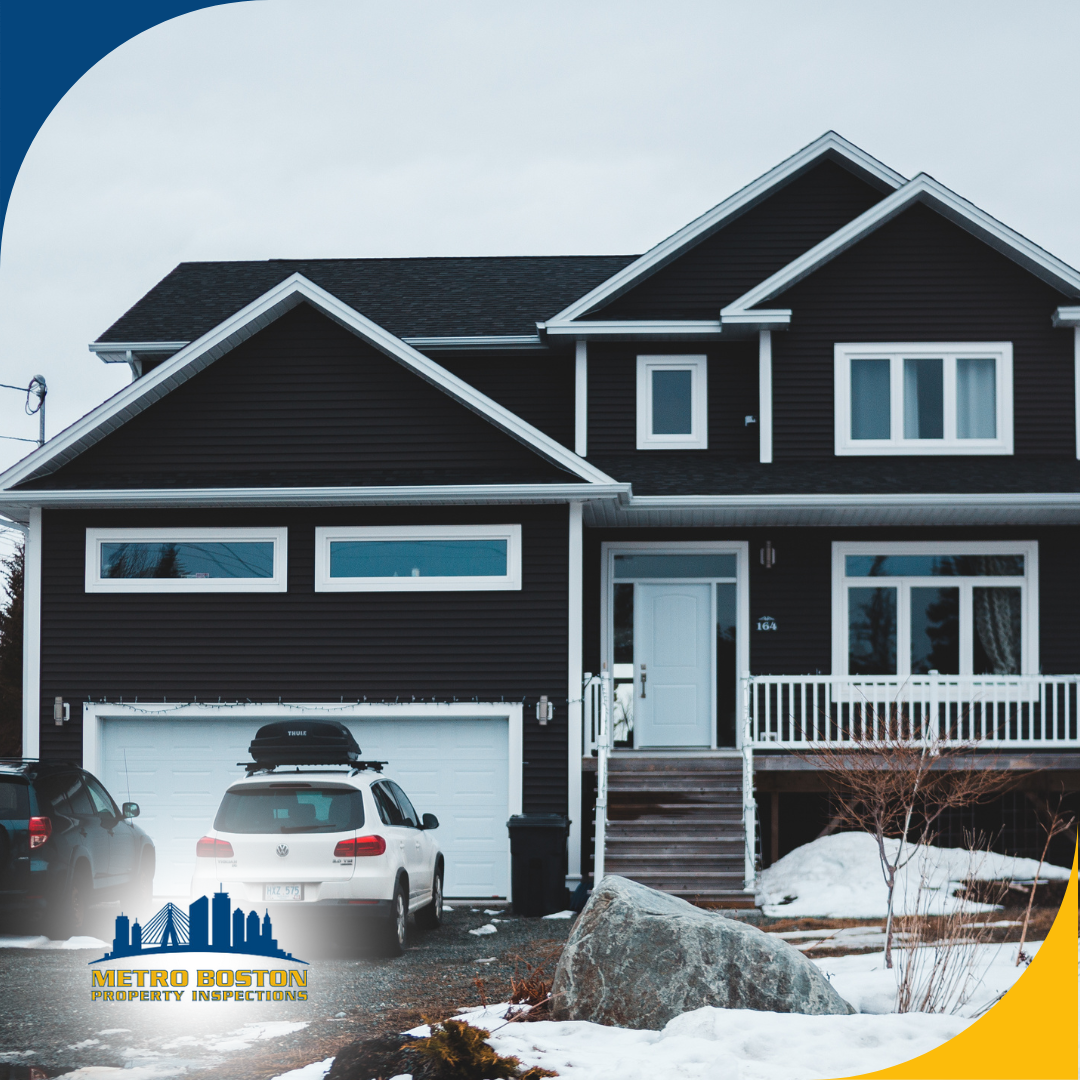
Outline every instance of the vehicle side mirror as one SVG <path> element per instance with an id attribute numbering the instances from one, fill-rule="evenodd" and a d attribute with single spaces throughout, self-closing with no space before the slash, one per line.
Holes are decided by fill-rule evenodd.
<path id="1" fill-rule="evenodd" d="M 425 830 L 433 830 L 439 828 L 439 820 L 434 814 L 426 813 L 422 817 L 422 828 Z"/>
<path id="2" fill-rule="evenodd" d="M 128 819 L 138 817 L 140 814 L 140 806 L 135 802 L 125 802 L 122 806 L 123 818 Z"/>

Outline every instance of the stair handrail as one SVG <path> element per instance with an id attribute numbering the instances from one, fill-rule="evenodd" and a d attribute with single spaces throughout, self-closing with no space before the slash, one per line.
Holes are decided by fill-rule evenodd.
<path id="1" fill-rule="evenodd" d="M 593 887 L 597 887 L 605 874 L 605 860 L 608 782 L 608 757 L 613 744 L 612 701 L 612 676 L 605 666 L 599 677 L 599 695 L 600 699 L 599 720 L 596 742 L 597 756 L 597 795 L 595 807 Z"/>
<path id="2" fill-rule="evenodd" d="M 753 756 L 754 740 L 752 711 L 751 707 L 752 677 L 750 671 L 745 671 L 742 678 L 743 698 L 742 766 L 742 786 L 744 833 L 744 888 L 748 893 L 756 889 L 755 839 L 757 830 L 756 821 L 756 805 L 753 776 L 754 768 Z"/>

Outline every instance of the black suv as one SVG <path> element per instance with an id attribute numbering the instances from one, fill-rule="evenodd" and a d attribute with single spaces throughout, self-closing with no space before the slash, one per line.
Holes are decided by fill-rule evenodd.
<path id="1" fill-rule="evenodd" d="M 99 900 L 121 898 L 148 909 L 151 899 L 156 853 L 150 837 L 131 820 L 140 813 L 137 803 L 124 803 L 122 812 L 98 779 L 73 763 L 0 759 L 0 909 L 45 917 L 44 930 L 57 940 L 85 931 L 88 907 Z"/>

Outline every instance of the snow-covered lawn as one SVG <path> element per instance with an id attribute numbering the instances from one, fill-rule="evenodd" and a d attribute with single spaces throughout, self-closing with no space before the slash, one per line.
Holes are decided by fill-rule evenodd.
<path id="1" fill-rule="evenodd" d="M 820 838 L 789 853 L 760 874 L 756 902 L 769 917 L 875 918 L 886 916 L 887 897 L 875 838 L 862 832 L 843 832 Z M 959 909 L 982 913 L 994 909 L 989 905 L 957 900 L 952 894 L 969 874 L 971 863 L 968 852 L 961 849 L 926 847 L 899 872 L 895 901 L 896 914 L 913 913 L 918 900 L 918 884 L 922 865 L 934 866 L 931 896 L 923 898 L 923 910 L 938 916 Z M 974 875 L 981 880 L 1032 881 L 1038 867 L 1037 860 L 1008 857 L 991 853 L 978 860 Z M 1070 869 L 1044 864 L 1039 879 L 1068 881 Z M 886 840 L 890 854 L 894 853 L 900 841 Z"/>

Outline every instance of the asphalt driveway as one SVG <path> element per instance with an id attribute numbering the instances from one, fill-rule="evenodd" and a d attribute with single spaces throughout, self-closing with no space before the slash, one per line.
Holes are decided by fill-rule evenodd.
<path id="1" fill-rule="evenodd" d="M 424 1015 L 446 1016 L 457 1008 L 479 1003 L 481 993 L 494 1002 L 505 998 L 515 963 L 548 960 L 550 971 L 573 921 L 518 918 L 504 910 L 475 908 L 457 903 L 438 931 L 413 931 L 407 953 L 398 959 L 379 958 L 360 945 L 348 945 L 349 935 L 307 946 L 307 956 L 288 938 L 290 950 L 310 961 L 308 1002 L 244 1002 L 192 1008 L 186 1003 L 90 1002 L 88 962 L 102 955 L 101 948 L 72 950 L 0 947 L 0 1076 L 51 1077 L 89 1066 L 123 1069 L 116 1080 L 150 1080 L 183 1074 L 185 1080 L 227 1077 L 231 1080 L 266 1080 L 282 1072 L 333 1056 L 340 1046 L 359 1038 L 416 1025 Z M 111 934 L 111 911 L 102 910 L 89 931 L 104 939 Z M 467 931 L 493 925 L 496 932 L 477 936 Z M 94 1080 L 112 1080 L 107 1073 L 94 1072 Z"/>

